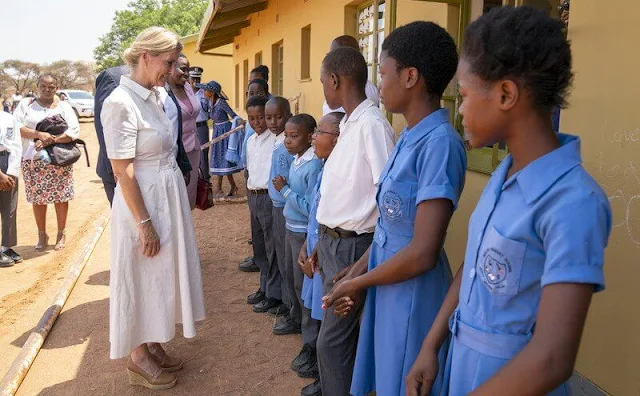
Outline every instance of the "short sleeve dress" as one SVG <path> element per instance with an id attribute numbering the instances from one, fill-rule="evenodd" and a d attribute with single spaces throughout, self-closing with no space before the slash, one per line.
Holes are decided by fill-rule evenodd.
<path id="1" fill-rule="evenodd" d="M 175 336 L 175 323 L 182 323 L 184 337 L 195 337 L 195 322 L 205 318 L 200 262 L 185 182 L 176 162 L 177 144 L 173 136 L 171 123 L 163 111 L 157 90 L 148 90 L 124 75 L 120 85 L 105 101 L 101 112 L 106 149 L 110 159 L 132 159 L 136 177 L 145 204 L 160 239 L 160 254 L 150 258 L 142 255 L 136 221 L 125 201 L 119 185 L 115 189 L 112 211 L 111 227 L 112 231 L 110 289 L 110 325 L 111 359 L 117 359 L 126 356 L 137 346 L 149 342 L 166 343 Z"/>
<path id="2" fill-rule="evenodd" d="M 73 165 L 61 167 L 44 162 L 39 160 L 39 153 L 35 149 L 34 139 L 23 139 L 22 168 L 27 202 L 38 205 L 44 205 L 68 202 L 74 199 Z M 56 115 L 62 116 L 68 124 L 68 128 L 65 134 L 74 140 L 78 138 L 80 133 L 79 122 L 71 106 L 65 102 L 59 102 L 55 107 L 47 108 L 40 105 L 38 101 L 31 98 L 25 98 L 19 104 L 14 113 L 16 119 L 20 125 L 34 130 L 38 123 L 48 117 Z"/>

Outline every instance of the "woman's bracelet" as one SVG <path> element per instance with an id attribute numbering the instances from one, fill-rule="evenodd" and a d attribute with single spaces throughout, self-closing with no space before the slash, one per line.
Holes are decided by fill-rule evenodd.
<path id="1" fill-rule="evenodd" d="M 140 226 L 151 221 L 152 220 L 150 216 L 149 218 L 148 218 L 137 223 L 137 226 Z"/>

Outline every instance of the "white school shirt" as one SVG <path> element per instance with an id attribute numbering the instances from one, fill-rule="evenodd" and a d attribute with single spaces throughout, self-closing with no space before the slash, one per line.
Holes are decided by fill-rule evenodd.
<path id="1" fill-rule="evenodd" d="M 178 121 L 178 107 L 171 97 L 169 95 L 164 86 L 155 88 L 158 92 L 160 96 L 160 100 L 163 106 L 163 110 L 169 119 L 173 127 L 173 138 L 177 141 L 179 130 L 181 126 Z"/>
<path id="2" fill-rule="evenodd" d="M 373 232 L 378 218 L 376 199 L 377 185 L 381 174 L 393 150 L 395 138 L 394 131 L 382 111 L 367 99 L 358 106 L 348 118 L 343 118 L 340 125 L 341 132 L 337 143 L 325 164 L 320 189 L 321 197 L 316 218 L 319 223 L 330 228 L 340 228 L 361 234 Z"/>
<path id="3" fill-rule="evenodd" d="M 368 81 L 365 87 L 365 92 L 368 99 L 372 101 L 375 107 L 379 107 L 380 103 L 378 89 L 374 84 Z M 323 116 L 328 114 L 332 112 L 340 112 L 344 113 L 344 110 L 341 106 L 337 109 L 331 109 L 325 100 L 323 104 Z"/>
<path id="4" fill-rule="evenodd" d="M 249 175 L 247 183 L 247 188 L 253 190 L 268 189 L 270 181 L 270 174 L 272 157 L 276 141 L 276 136 L 267 129 L 261 134 L 254 134 L 247 140 L 247 168 Z"/>
<path id="5" fill-rule="evenodd" d="M 14 116 L 16 120 L 20 125 L 34 130 L 39 122 L 50 116 L 57 115 L 61 115 L 63 119 L 67 122 L 68 128 L 64 133 L 73 140 L 78 139 L 80 132 L 80 128 L 78 119 L 73 109 L 69 103 L 61 100 L 55 108 L 43 108 L 38 102 L 32 98 L 25 98 L 19 104 L 14 112 Z M 22 160 L 32 160 L 36 154 L 34 139 L 22 139 Z"/>
<path id="6" fill-rule="evenodd" d="M 20 133 L 20 124 L 16 121 L 14 116 L 5 112 L 0 112 L 0 152 L 8 151 L 9 153 L 8 165 L 6 174 L 18 178 L 20 169 L 20 165 L 22 154 L 22 145 Z"/>

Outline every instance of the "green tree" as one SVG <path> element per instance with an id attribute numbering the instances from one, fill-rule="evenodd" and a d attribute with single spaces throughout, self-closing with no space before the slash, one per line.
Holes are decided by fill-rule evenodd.
<path id="1" fill-rule="evenodd" d="M 94 51 L 94 57 L 99 71 L 122 64 L 121 55 L 140 32 L 151 26 L 161 26 L 169 29 L 181 36 L 190 35 L 198 32 L 205 11 L 209 0 L 132 0 L 129 4 L 127 10 L 117 11 L 110 31 L 100 38 L 100 44 Z"/>

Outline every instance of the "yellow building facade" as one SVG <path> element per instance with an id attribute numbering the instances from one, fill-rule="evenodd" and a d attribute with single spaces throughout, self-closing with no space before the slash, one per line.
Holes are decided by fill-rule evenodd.
<path id="1" fill-rule="evenodd" d="M 614 214 L 613 229 L 606 255 L 606 290 L 594 297 L 584 334 L 573 380 L 575 395 L 640 395 L 640 362 L 636 359 L 640 352 L 640 315 L 633 307 L 633 302 L 640 300 L 640 196 L 640 129 L 636 106 L 640 83 L 635 62 L 637 55 L 631 50 L 640 33 L 640 2 L 629 0 L 610 1 L 572 0 L 568 34 L 572 44 L 576 75 L 569 108 L 561 113 L 561 130 L 581 136 L 584 165 L 603 187 L 609 196 Z M 467 24 L 492 7 L 507 5 L 533 5 L 557 16 L 558 0 L 378 0 L 371 1 L 319 0 L 216 0 L 211 3 L 193 51 L 218 52 L 220 47 L 228 49 L 232 55 L 230 63 L 213 78 L 225 79 L 223 85 L 233 107 L 242 111 L 249 70 L 262 63 L 270 68 L 269 84 L 273 93 L 293 99 L 299 111 L 320 117 L 323 97 L 319 76 L 320 65 L 333 38 L 347 33 L 357 37 L 370 67 L 370 80 L 376 81 L 377 56 L 383 39 L 394 28 L 416 20 L 434 21 L 447 29 L 458 42 Z M 446 249 L 455 271 L 463 261 L 468 220 L 492 170 L 506 154 L 506 149 L 497 145 L 469 152 L 469 169 L 462 199 L 447 236 Z M 456 110 L 458 102 L 453 84 L 442 104 L 451 110 L 453 122 L 459 123 Z M 393 115 L 391 120 L 398 134 L 405 125 L 401 116 Z"/>

